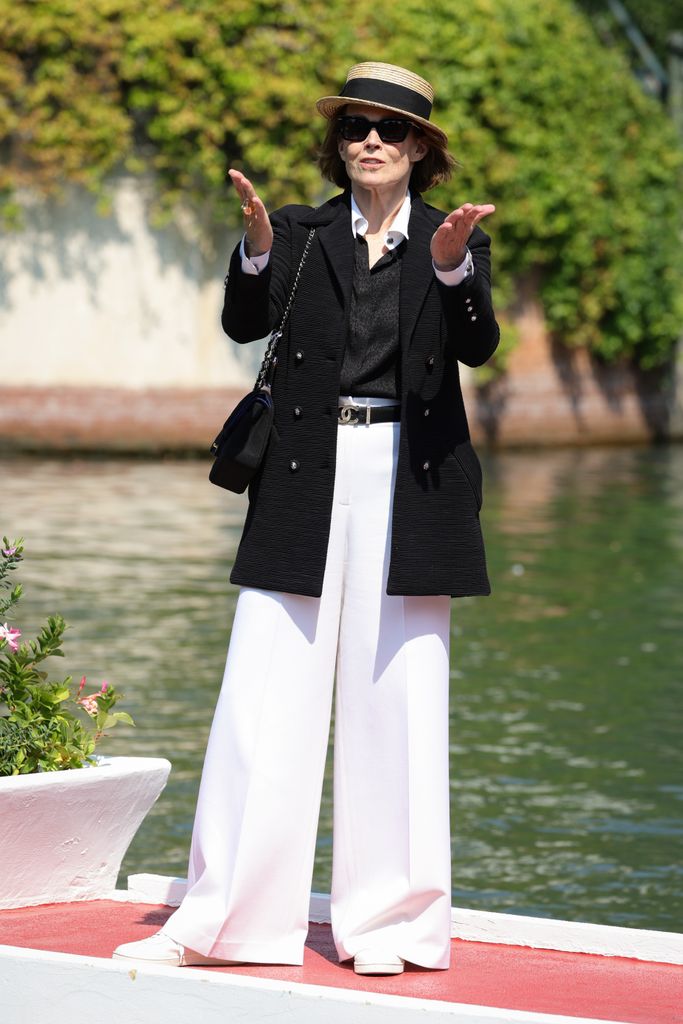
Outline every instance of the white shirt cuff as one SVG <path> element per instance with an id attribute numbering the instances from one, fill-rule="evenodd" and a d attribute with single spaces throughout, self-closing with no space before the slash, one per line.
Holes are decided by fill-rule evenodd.
<path id="1" fill-rule="evenodd" d="M 448 271 L 439 270 L 432 261 L 435 274 L 439 281 L 448 286 L 455 286 L 461 284 L 464 280 L 472 275 L 474 271 L 474 267 L 472 257 L 469 249 L 466 249 L 466 257 L 459 266 L 452 270 Z"/>
<path id="2" fill-rule="evenodd" d="M 250 258 L 246 255 L 245 246 L 245 236 L 243 236 L 240 246 L 241 268 L 242 272 L 252 276 L 256 276 L 264 270 L 268 263 L 270 254 L 270 250 L 265 253 Z"/>

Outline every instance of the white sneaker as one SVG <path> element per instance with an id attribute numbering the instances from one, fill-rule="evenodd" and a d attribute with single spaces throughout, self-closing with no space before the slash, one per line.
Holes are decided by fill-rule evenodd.
<path id="1" fill-rule="evenodd" d="M 119 945 L 112 954 L 112 958 L 169 966 L 231 966 L 242 965 L 243 961 L 226 960 L 208 957 L 198 952 L 184 947 L 162 931 L 158 932 L 145 939 Z"/>
<path id="2" fill-rule="evenodd" d="M 372 947 L 359 951 L 354 957 L 354 970 L 357 975 L 397 975 L 403 972 L 405 961 L 398 955 L 381 948 Z"/>

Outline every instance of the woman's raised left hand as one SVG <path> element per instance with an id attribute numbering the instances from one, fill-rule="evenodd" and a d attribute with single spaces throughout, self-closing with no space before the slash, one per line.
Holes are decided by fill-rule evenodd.
<path id="1" fill-rule="evenodd" d="M 438 270 L 447 271 L 455 269 L 462 263 L 466 256 L 466 244 L 476 224 L 482 219 L 495 211 L 495 206 L 491 204 L 475 205 L 466 203 L 449 214 L 433 235 L 430 246 L 432 258 Z"/>

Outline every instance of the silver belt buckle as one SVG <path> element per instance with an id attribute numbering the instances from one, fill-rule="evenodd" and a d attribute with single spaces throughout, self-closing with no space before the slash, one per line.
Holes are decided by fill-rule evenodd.
<path id="1" fill-rule="evenodd" d="M 341 424 L 345 424 L 354 425 L 360 423 L 360 414 L 363 407 L 351 403 L 347 403 L 339 407 L 339 414 L 338 419 Z M 365 406 L 366 412 L 366 424 L 370 422 L 370 406 Z"/>

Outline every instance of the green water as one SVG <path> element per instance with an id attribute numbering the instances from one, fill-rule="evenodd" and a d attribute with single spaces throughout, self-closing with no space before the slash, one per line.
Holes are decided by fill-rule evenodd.
<path id="1" fill-rule="evenodd" d="M 502 453 L 483 458 L 486 484 L 483 516 L 494 595 L 453 602 L 451 747 L 452 755 L 453 899 L 458 906 L 676 931 L 683 927 L 683 447 Z M 113 732 L 103 752 L 168 756 L 174 767 L 169 783 L 125 857 L 120 882 L 137 870 L 185 875 L 201 762 L 223 668 L 236 593 L 227 580 L 245 507 L 244 500 L 208 485 L 205 464 L 188 461 L 110 461 L 7 459 L 0 461 L 0 533 L 26 537 L 28 558 L 21 573 L 27 591 L 18 625 L 28 634 L 50 611 L 60 611 L 73 627 L 67 635 L 65 669 L 96 683 L 105 677 L 125 691 L 138 728 Z M 313 888 L 329 890 L 331 847 L 330 777 L 327 773 Z"/>

